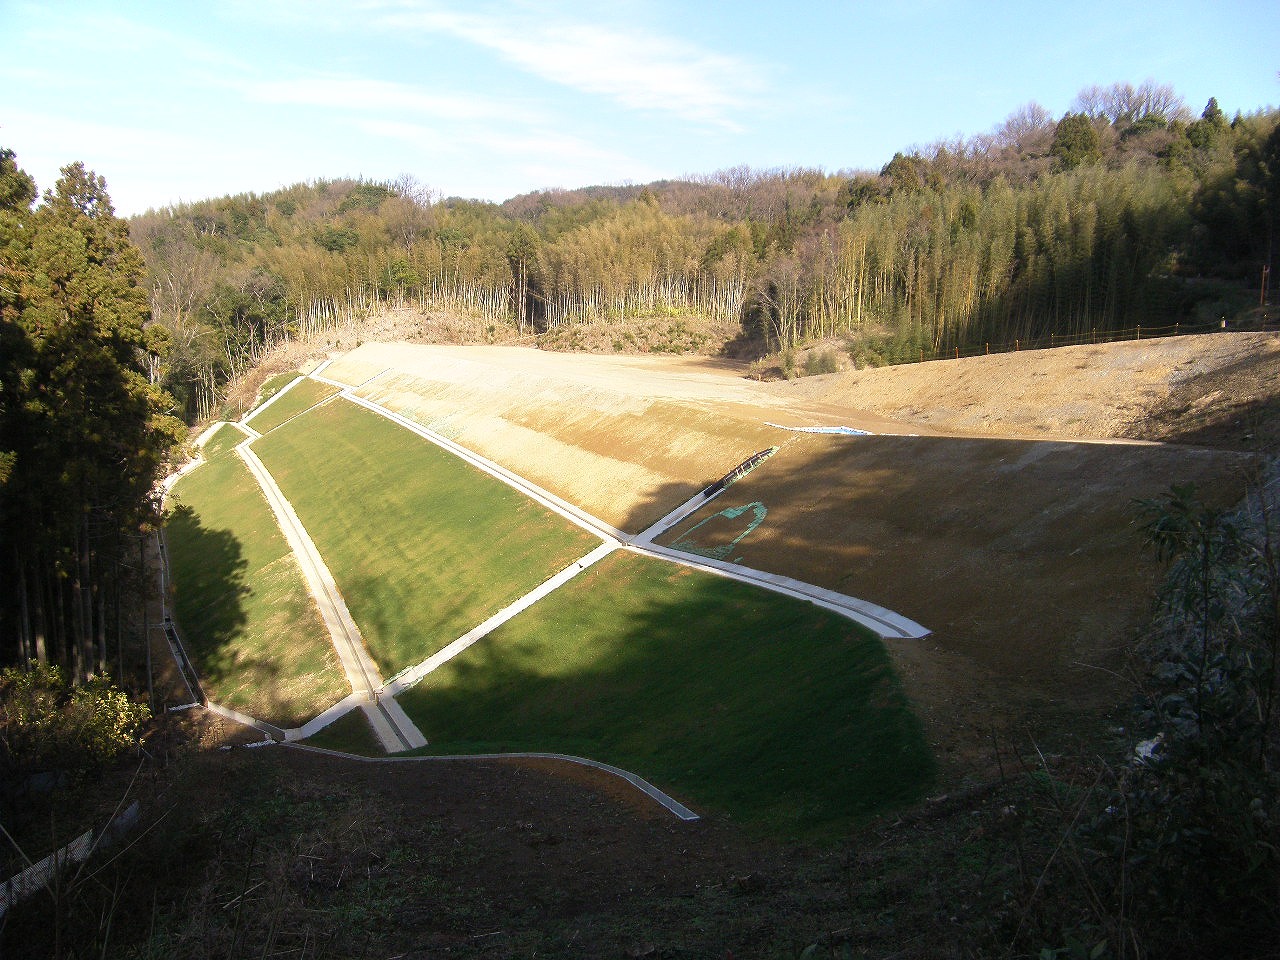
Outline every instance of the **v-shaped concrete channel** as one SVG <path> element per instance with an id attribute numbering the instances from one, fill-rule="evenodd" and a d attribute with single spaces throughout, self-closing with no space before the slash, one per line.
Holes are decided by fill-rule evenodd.
<path id="1" fill-rule="evenodd" d="M 883 638 L 921 638 L 930 631 L 893 611 L 860 599 L 782 576 L 710 558 L 696 557 L 653 543 L 654 539 L 714 498 L 701 492 L 638 535 L 630 536 L 502 466 L 404 416 L 357 395 L 350 385 L 322 376 L 325 363 L 310 374 L 310 378 L 340 388 L 338 396 L 385 417 L 509 485 L 601 539 L 601 545 L 430 657 L 384 681 L 326 564 L 289 501 L 250 445 L 263 435 L 242 421 L 233 424 L 247 438 L 235 448 L 260 486 L 299 565 L 333 643 L 353 694 L 297 731 L 277 731 L 288 741 L 312 734 L 356 705 L 363 709 L 383 748 L 391 754 L 425 746 L 426 738 L 396 701 L 394 697 L 614 550 L 622 549 L 748 583 L 813 603 L 857 621 Z M 210 703 L 211 708 L 247 723 L 253 720 Z M 267 402 L 273 402 L 307 377 L 299 377 Z M 213 435 L 211 427 L 197 443 Z"/>
<path id="2" fill-rule="evenodd" d="M 315 601 L 354 694 L 362 698 L 361 706 L 384 749 L 392 753 L 425 746 L 428 741 L 392 696 L 382 697 L 383 681 L 377 666 L 370 655 L 358 626 L 352 617 L 331 573 L 295 511 L 265 466 L 251 448 L 256 433 L 240 424 L 236 425 L 248 435 L 236 449 L 263 491 L 281 529 L 302 570 L 307 586 Z"/>

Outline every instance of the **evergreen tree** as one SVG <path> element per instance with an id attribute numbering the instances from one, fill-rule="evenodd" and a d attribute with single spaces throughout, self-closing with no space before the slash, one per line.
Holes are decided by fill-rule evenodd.
<path id="1" fill-rule="evenodd" d="M 33 179 L 17 167 L 14 151 L 0 148 L 0 510 L 4 503 L 4 487 L 17 457 L 12 441 L 19 402 L 16 386 L 21 363 L 24 341 L 18 320 L 22 307 L 20 290 L 24 273 L 22 267 L 25 223 L 36 197 L 36 188 Z"/>
<path id="2" fill-rule="evenodd" d="M 12 451 L 12 464 L 0 515 L 6 547 L 0 563 L 15 589 L 0 599 L 1 656 L 57 660 L 78 678 L 107 669 L 109 636 L 123 620 L 114 607 L 120 603 L 120 560 L 131 542 L 135 552 L 139 524 L 156 512 L 150 493 L 159 469 L 183 434 L 180 422 L 164 413 L 172 403 L 148 378 L 149 359 L 161 341 L 144 326 L 149 314 L 144 262 L 123 220 L 115 216 L 103 179 L 73 163 L 33 210 L 33 190 L 4 190 L 12 199 L 0 222 L 8 240 L 0 252 L 5 278 L 4 327 L 3 410 L 0 416 L 0 449 Z"/>
<path id="3" fill-rule="evenodd" d="M 1066 113 L 1057 124 L 1050 153 L 1062 169 L 1072 169 L 1078 166 L 1098 162 L 1101 158 L 1101 147 L 1098 133 L 1089 117 L 1082 113 Z"/>

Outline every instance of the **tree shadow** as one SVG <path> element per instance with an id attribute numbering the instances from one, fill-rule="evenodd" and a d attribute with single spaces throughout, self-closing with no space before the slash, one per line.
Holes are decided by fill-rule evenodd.
<path id="1" fill-rule="evenodd" d="M 432 752 L 551 751 L 585 756 L 619 765 L 667 787 L 681 799 L 786 833 L 817 833 L 916 799 L 932 784 L 933 763 L 920 726 L 900 689 L 884 646 L 849 621 L 806 603 L 652 559 L 617 551 L 431 675 L 398 698 L 432 743 Z"/>
<path id="2" fill-rule="evenodd" d="M 247 565 L 240 542 L 230 531 L 207 528 L 191 506 L 179 504 L 171 511 L 166 524 L 166 537 L 171 567 L 175 620 L 182 631 L 184 643 L 201 664 L 210 660 L 243 629 L 247 621 L 242 601 L 251 592 L 246 580 Z"/>
<path id="3" fill-rule="evenodd" d="M 173 615 L 180 637 L 210 699 L 284 726 L 304 722 L 313 713 L 297 704 L 282 687 L 282 670 L 274 659 L 245 651 L 242 640 L 250 621 L 244 604 L 253 592 L 241 543 L 231 531 L 209 528 L 190 506 L 179 504 L 171 510 L 165 529 L 171 567 Z"/>
<path id="4" fill-rule="evenodd" d="M 932 718 L 941 743 L 961 727 L 1015 725 L 1059 711 L 1115 704 L 1134 633 L 1147 615 L 1158 572 L 1134 527 L 1133 500 L 1161 495 L 1172 482 L 1194 481 L 1216 501 L 1231 502 L 1241 494 L 1247 458 L 1234 454 L 1161 446 L 890 436 L 846 438 L 806 435 L 785 445 L 777 455 L 657 540 L 712 551 L 742 533 L 744 522 L 704 522 L 720 511 L 759 502 L 769 511 L 766 519 L 734 545 L 732 560 L 846 593 L 902 613 L 934 631 L 922 641 L 888 641 L 912 697 Z"/>
<path id="5" fill-rule="evenodd" d="M 708 474 L 705 478 L 696 482 L 686 482 L 666 481 L 633 502 L 618 529 L 634 535 L 645 531 L 676 508 L 685 503 L 715 482 L 719 477 Z"/>

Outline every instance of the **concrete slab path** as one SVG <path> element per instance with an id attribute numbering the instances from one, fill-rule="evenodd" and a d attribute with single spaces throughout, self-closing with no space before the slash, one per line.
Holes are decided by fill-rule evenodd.
<path id="1" fill-rule="evenodd" d="M 652 544 L 650 540 L 707 501 L 700 493 L 644 532 L 633 537 L 554 495 L 532 482 L 416 422 L 377 403 L 356 395 L 354 389 L 337 381 L 319 377 L 324 382 L 343 387 L 340 396 L 387 418 L 448 451 L 524 493 L 560 515 L 609 542 L 637 553 L 651 556 L 811 602 L 853 620 L 884 639 L 919 639 L 929 635 L 929 629 L 898 613 L 865 600 L 768 572 L 691 555 Z"/>
<path id="2" fill-rule="evenodd" d="M 496 629 L 616 549 L 620 545 L 610 542 L 605 543 L 555 575 L 466 634 L 418 664 L 411 666 L 387 681 L 383 689 L 387 693 L 395 695 L 412 686 L 445 663 L 457 656 Z"/>
<path id="3" fill-rule="evenodd" d="M 426 746 L 426 738 L 393 698 L 380 695 L 383 685 L 379 670 L 369 654 L 361 633 L 350 613 L 332 575 L 295 511 L 264 465 L 251 448 L 252 436 L 236 448 L 264 493 L 282 531 L 302 570 L 305 580 L 333 642 L 341 664 L 353 691 L 366 699 L 361 705 L 381 743 L 390 753 Z"/>

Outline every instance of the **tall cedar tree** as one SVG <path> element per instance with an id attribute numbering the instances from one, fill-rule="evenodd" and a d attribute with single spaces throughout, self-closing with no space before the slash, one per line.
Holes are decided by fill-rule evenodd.
<path id="1" fill-rule="evenodd" d="M 0 490 L 0 574 L 12 588 L 0 593 L 0 658 L 50 660 L 63 664 L 76 679 L 107 670 L 110 654 L 120 655 L 128 622 L 125 560 L 137 558 L 140 526 L 157 514 L 152 489 L 160 468 L 182 436 L 181 423 L 165 413 L 172 401 L 148 379 L 149 360 L 164 342 L 145 327 L 149 314 L 144 261 L 129 238 L 127 224 L 115 215 L 103 180 L 77 163 L 63 168 L 61 178 L 36 207 L 34 182 L 17 168 L 11 151 L 4 151 L 0 180 L 0 338 L 0 448 L 8 457 L 7 478 Z"/>

